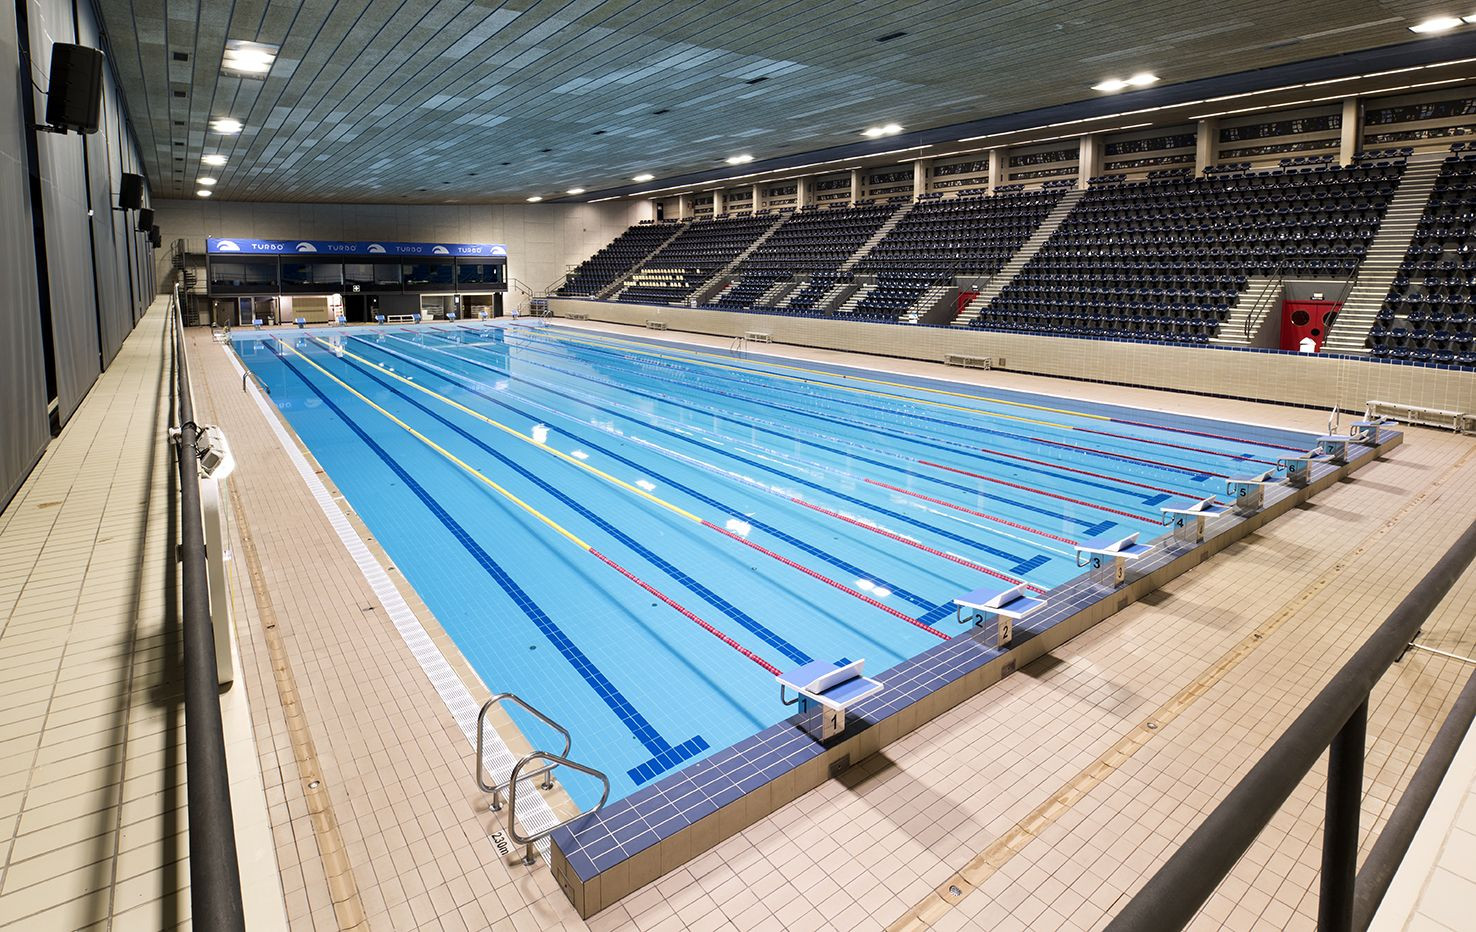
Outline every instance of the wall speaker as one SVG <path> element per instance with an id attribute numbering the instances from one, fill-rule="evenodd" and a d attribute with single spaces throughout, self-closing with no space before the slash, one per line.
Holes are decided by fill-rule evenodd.
<path id="1" fill-rule="evenodd" d="M 118 208 L 125 210 L 135 210 L 142 207 L 144 179 L 141 175 L 129 173 L 122 173 L 118 194 Z M 147 229 L 146 225 L 141 229 Z"/>
<path id="2" fill-rule="evenodd" d="M 162 239 L 160 229 L 158 225 L 152 225 L 149 231 L 149 243 L 154 248 L 160 248 L 162 244 Z"/>
<path id="3" fill-rule="evenodd" d="M 57 43 L 52 46 L 49 87 L 45 118 L 49 125 L 65 130 L 74 130 L 83 134 L 96 133 L 99 128 L 102 95 L 103 55 L 99 50 L 72 44 Z"/>
<path id="4" fill-rule="evenodd" d="M 138 212 L 136 223 L 136 231 L 146 233 L 150 232 L 153 225 L 154 212 L 152 209 L 144 208 Z"/>

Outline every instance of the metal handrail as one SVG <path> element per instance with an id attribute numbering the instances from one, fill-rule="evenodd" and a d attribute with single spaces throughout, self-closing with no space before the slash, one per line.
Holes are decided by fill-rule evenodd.
<path id="1" fill-rule="evenodd" d="M 173 333 L 177 427 L 169 432 L 178 463 L 179 483 L 181 592 L 180 615 L 182 629 L 186 741 L 186 779 L 189 844 L 191 912 L 195 917 L 207 917 L 211 929 L 244 930 L 244 915 L 220 705 L 215 640 L 209 605 L 209 587 L 202 512 L 197 440 L 201 432 L 195 423 L 181 313 L 179 284 L 174 285 L 168 312 Z"/>
<path id="2" fill-rule="evenodd" d="M 489 808 L 493 811 L 501 810 L 501 790 L 509 788 L 512 778 L 502 784 L 489 784 L 483 779 L 486 773 L 484 758 L 486 716 L 490 709 L 505 700 L 513 702 L 560 734 L 565 742 L 561 757 L 567 756 L 571 748 L 572 740 L 569 731 L 557 722 L 513 693 L 501 693 L 491 696 L 481 707 L 477 716 L 476 739 L 476 783 L 483 792 L 491 793 L 493 798 Z M 558 764 L 551 765 L 528 776 L 545 776 L 543 789 L 552 788 L 552 779 L 549 775 Z"/>
<path id="3" fill-rule="evenodd" d="M 1269 309 L 1271 303 L 1270 296 L 1274 293 L 1284 293 L 1285 273 L 1279 269 L 1271 285 L 1265 289 L 1248 315 L 1243 328 L 1245 339 L 1250 342 L 1259 323 Z"/>
<path id="4" fill-rule="evenodd" d="M 1318 927 L 1323 932 L 1345 932 L 1354 928 L 1359 815 L 1369 696 L 1383 674 L 1403 656 L 1424 622 L 1476 558 L 1476 525 L 1474 521 L 1238 784 L 1111 922 L 1108 931 L 1182 929 L 1194 916 L 1320 758 L 1325 747 L 1329 754 Z"/>
<path id="5" fill-rule="evenodd" d="M 533 848 L 534 844 L 550 835 L 554 831 L 577 820 L 585 815 L 599 811 L 609 798 L 610 786 L 608 776 L 600 771 L 571 760 L 564 756 L 536 750 L 522 758 L 513 768 L 510 777 L 508 831 L 514 842 L 525 845 L 524 865 L 534 864 Z M 555 766 L 562 766 L 597 778 L 602 782 L 603 788 L 600 800 L 587 812 L 582 812 L 528 836 L 521 835 L 517 827 L 516 808 L 517 788 L 522 768 L 531 762 L 540 759 L 550 761 L 549 766 L 528 775 L 532 777 L 550 770 Z"/>

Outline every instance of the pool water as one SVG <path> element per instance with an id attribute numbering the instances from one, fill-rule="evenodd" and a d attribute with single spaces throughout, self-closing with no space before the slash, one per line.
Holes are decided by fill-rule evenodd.
<path id="1" fill-rule="evenodd" d="M 992 578 L 1019 581 L 1042 593 L 1078 575 L 1074 543 L 1137 532 L 1145 542 L 1163 533 L 1160 510 L 1224 492 L 1224 477 L 1268 470 L 1285 452 L 1312 447 L 1311 435 L 776 359 L 759 359 L 566 328 L 472 324 L 233 334 L 233 347 L 490 690 L 516 693 L 571 730 L 574 757 L 609 774 L 614 799 L 793 714 L 780 700 L 774 674 L 811 662 L 864 660 L 872 676 L 958 633 L 952 600 Z M 513 714 L 533 742 L 559 750 L 540 724 Z M 597 798 L 597 787 L 571 779 L 568 789 L 583 806 Z"/>

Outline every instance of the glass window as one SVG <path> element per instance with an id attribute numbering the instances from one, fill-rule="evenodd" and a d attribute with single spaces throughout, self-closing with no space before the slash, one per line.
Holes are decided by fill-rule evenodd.
<path id="1" fill-rule="evenodd" d="M 372 292 L 399 291 L 401 287 L 401 269 L 398 262 L 350 262 L 343 265 L 345 290 L 349 292 Z"/>
<path id="2" fill-rule="evenodd" d="M 463 291 L 468 290 L 468 286 L 500 286 L 504 280 L 503 271 L 505 266 L 501 261 L 495 262 L 486 262 L 464 261 L 457 264 L 457 282 Z"/>
<path id="3" fill-rule="evenodd" d="M 262 259 L 246 259 L 209 257 L 210 287 L 212 293 L 278 293 L 278 264 L 276 258 Z"/>
<path id="4" fill-rule="evenodd" d="M 416 262 L 403 263 L 402 269 L 403 283 L 406 290 L 419 291 L 450 291 L 454 289 L 453 266 L 450 260 L 424 260 Z"/>
<path id="5" fill-rule="evenodd" d="M 289 261 L 284 259 L 281 263 L 280 274 L 282 290 L 286 292 L 339 292 L 343 286 L 343 266 L 336 262 L 311 261 L 307 262 Z"/>

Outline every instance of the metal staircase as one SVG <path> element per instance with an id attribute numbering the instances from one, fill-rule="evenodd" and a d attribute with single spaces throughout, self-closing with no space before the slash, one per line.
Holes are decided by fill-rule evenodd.
<path id="1" fill-rule="evenodd" d="M 632 277 L 641 270 L 650 259 L 668 245 L 678 236 L 690 227 L 692 220 L 686 220 L 679 223 L 675 232 L 624 273 L 618 276 L 608 285 L 592 296 L 597 299 L 607 299 L 618 293 L 628 281 Z"/>
<path id="2" fill-rule="evenodd" d="M 735 269 L 766 241 L 792 214 L 788 213 L 780 213 L 772 224 L 767 228 L 745 249 L 695 291 L 691 295 L 692 303 L 699 307 L 706 304 L 715 293 L 725 284 L 727 277 L 731 275 Z"/>
<path id="3" fill-rule="evenodd" d="M 1086 190 L 1077 188 L 1066 192 L 1032 235 L 1003 267 L 984 284 L 976 298 L 967 305 L 951 325 L 957 327 L 968 327 L 979 315 L 1004 289 L 1039 251 L 1068 215 Z"/>
<path id="4" fill-rule="evenodd" d="M 1347 296 L 1322 348 L 1323 352 L 1359 354 L 1367 353 L 1366 342 L 1377 313 L 1387 296 L 1423 214 L 1446 153 L 1419 154 L 1410 159 L 1379 228 L 1358 271 L 1358 281 Z"/>
<path id="5" fill-rule="evenodd" d="M 878 244 L 916 205 L 918 201 L 908 201 L 900 206 L 838 269 L 839 272 L 848 272 Z"/>

